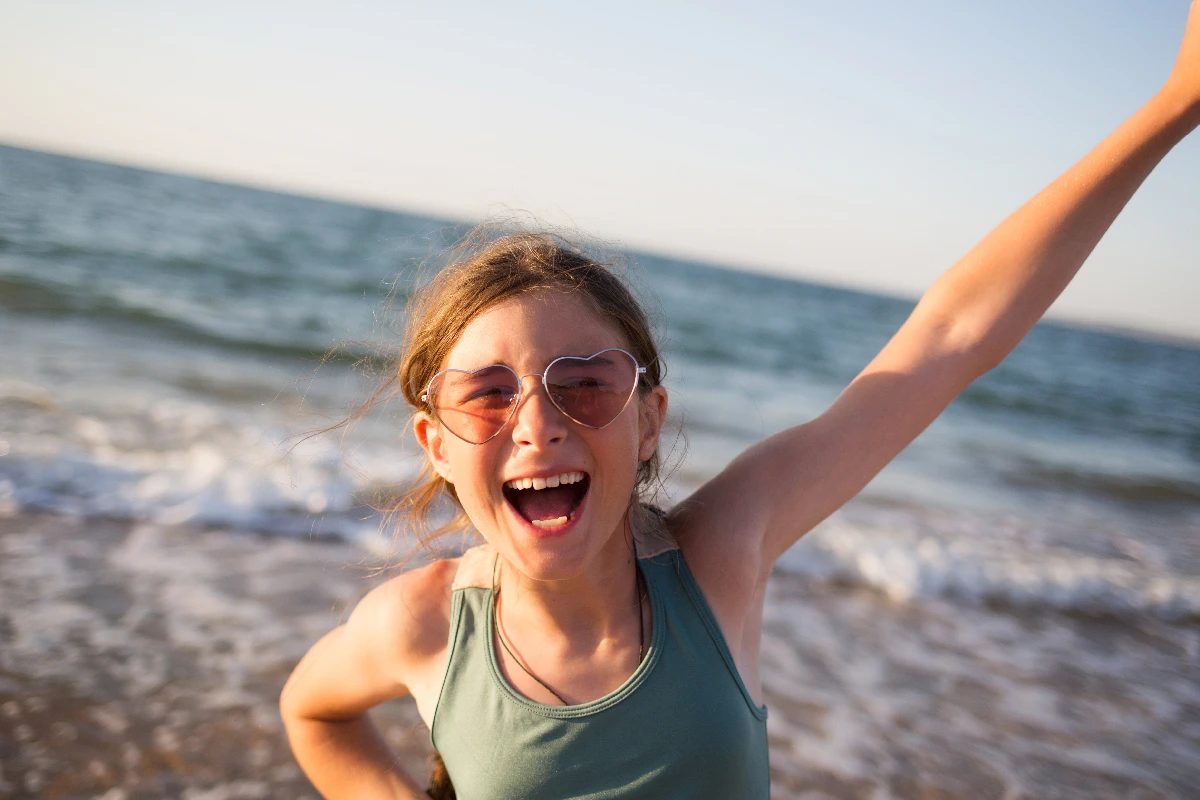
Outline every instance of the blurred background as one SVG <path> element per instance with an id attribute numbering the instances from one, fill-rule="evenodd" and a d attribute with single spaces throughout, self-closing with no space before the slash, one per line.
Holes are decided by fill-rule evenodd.
<path id="1" fill-rule="evenodd" d="M 273 701 L 291 665 L 373 579 L 370 563 L 397 548 L 369 501 L 417 469 L 405 408 L 386 408 L 342 434 L 297 442 L 299 435 L 337 420 L 369 393 L 374 366 L 393 353 L 408 291 L 477 220 L 516 217 L 563 228 L 611 254 L 659 319 L 675 418 L 664 504 L 679 499 L 757 439 L 821 412 L 904 320 L 922 290 L 1005 216 L 1106 135 L 1159 87 L 1175 57 L 1187 1 L 978 5 L 924 2 L 902 7 L 811 4 L 608 6 L 598 8 L 283 4 L 5 3 L 0 42 L 0 667 L 0 792 L 23 796 L 300 796 L 309 791 L 282 743 Z M 1199 142 L 1193 136 L 1161 163 L 1044 323 L 1000 367 L 979 381 L 861 495 L 784 557 L 769 604 L 764 666 L 777 797 L 1185 797 L 1200 775 L 1200 395 Z M 426 745 L 410 707 L 382 711 L 388 738 L 417 765 Z"/>

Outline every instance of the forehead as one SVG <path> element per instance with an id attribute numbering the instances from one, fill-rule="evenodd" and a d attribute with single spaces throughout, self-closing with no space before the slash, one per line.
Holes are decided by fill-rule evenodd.
<path id="1" fill-rule="evenodd" d="M 604 317 L 582 296 L 555 291 L 542 291 L 508 299 L 488 308 L 468 324 L 449 354 L 446 366 L 470 368 L 489 363 L 505 363 L 521 369 L 540 370 L 552 359 L 562 355 L 588 355 L 609 347 L 628 348 L 628 344 L 613 323 Z"/>

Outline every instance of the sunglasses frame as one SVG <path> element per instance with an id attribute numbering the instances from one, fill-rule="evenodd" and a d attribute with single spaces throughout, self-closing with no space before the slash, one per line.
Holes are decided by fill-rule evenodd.
<path id="1" fill-rule="evenodd" d="M 476 445 L 486 444 L 497 436 L 507 427 L 524 397 L 525 377 L 540 377 L 543 388 L 552 405 L 565 417 L 574 423 L 593 430 L 600 430 L 612 424 L 626 408 L 636 392 L 642 376 L 648 369 L 641 365 L 633 354 L 621 348 L 612 347 L 603 349 L 587 357 L 571 356 L 561 356 L 553 359 L 541 373 L 532 373 L 521 376 L 512 367 L 499 363 L 484 365 L 473 370 L 465 370 L 450 368 L 444 369 L 432 376 L 420 398 L 434 417 L 445 429 L 464 442 Z M 451 372 L 460 372 L 468 375 L 496 367 L 505 368 L 517 378 L 518 391 L 505 420 L 491 436 L 479 442 L 473 442 L 457 433 L 445 423 L 430 400 L 432 384 L 440 377 Z M 607 352 L 620 352 L 629 357 L 635 368 L 634 379 L 630 392 L 624 403 L 611 420 L 600 426 L 593 426 L 576 419 L 564 410 L 555 399 L 547 381 L 547 375 L 557 363 L 568 359 L 587 362 Z"/>

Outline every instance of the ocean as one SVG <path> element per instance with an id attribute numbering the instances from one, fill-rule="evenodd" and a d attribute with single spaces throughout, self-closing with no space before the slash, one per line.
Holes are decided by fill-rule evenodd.
<path id="1" fill-rule="evenodd" d="M 1001 366 L 980 379 L 856 498 L 783 556 L 768 602 L 763 678 L 771 715 L 773 778 L 778 796 L 1186 797 L 1200 780 L 1200 343 L 1042 322 Z M 370 500 L 413 475 L 419 463 L 404 407 L 390 406 L 337 435 L 303 436 L 341 418 L 365 397 L 403 327 L 403 300 L 465 227 L 445 220 L 282 194 L 0 146 L 0 517 L 127 525 L 216 536 L 230 530 L 292 545 L 340 542 L 373 556 L 397 549 Z M 754 441 L 819 414 L 900 326 L 913 301 L 634 252 L 618 260 L 659 323 L 672 406 L 663 505 L 678 501 Z M 12 621 L 0 627 L 0 648 L 31 659 L 40 645 Z M 0 735 L 0 763 L 11 777 L 33 758 Z M 22 601 L 12 581 L 0 584 L 6 607 Z"/>

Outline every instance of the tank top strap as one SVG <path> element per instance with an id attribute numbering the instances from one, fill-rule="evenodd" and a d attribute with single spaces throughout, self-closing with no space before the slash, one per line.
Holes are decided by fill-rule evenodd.
<path id="1" fill-rule="evenodd" d="M 668 552 L 680 550 L 678 544 L 667 529 L 665 514 L 656 507 L 643 505 L 634 512 L 633 523 L 633 534 L 636 552 L 639 560 L 654 557 Z"/>
<path id="2" fill-rule="evenodd" d="M 488 544 L 484 544 L 468 549 L 461 557 L 451 588 L 452 592 L 468 588 L 492 589 L 495 566 L 498 556 L 495 550 Z"/>

